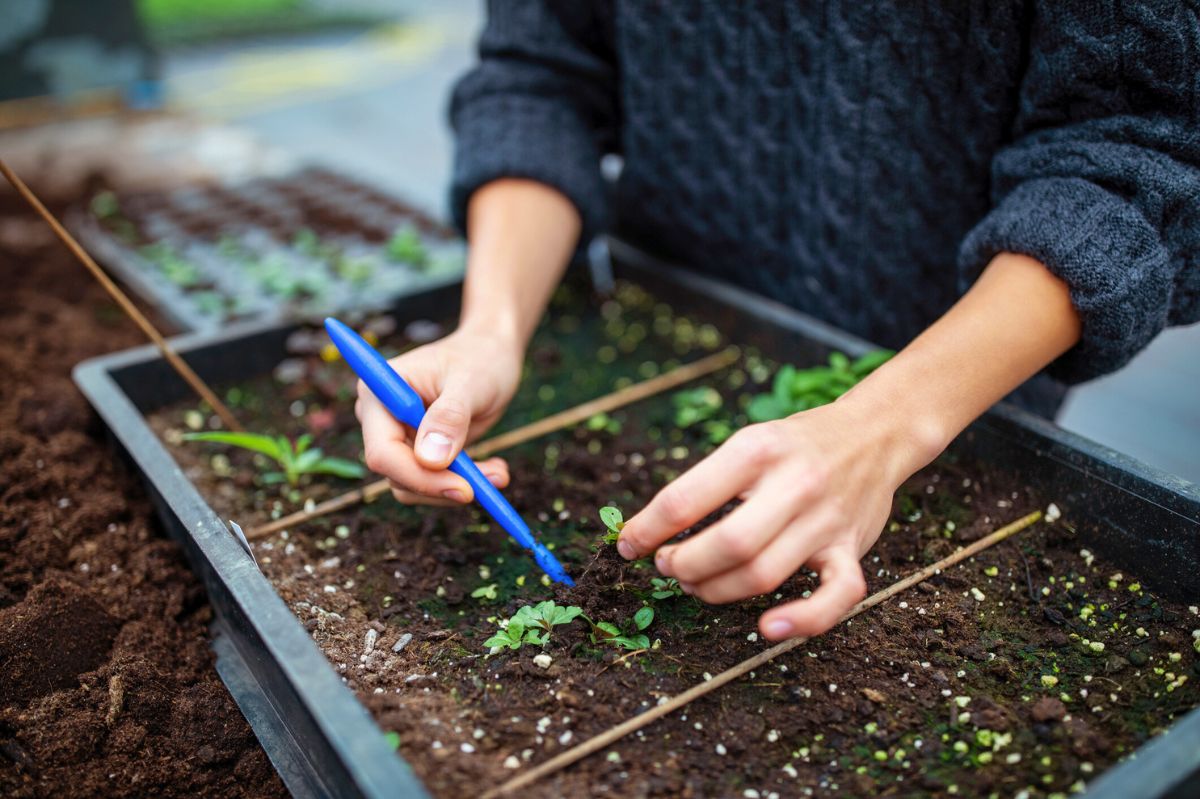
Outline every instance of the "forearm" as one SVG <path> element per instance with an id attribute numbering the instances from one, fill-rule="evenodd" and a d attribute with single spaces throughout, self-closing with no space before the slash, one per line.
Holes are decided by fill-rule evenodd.
<path id="1" fill-rule="evenodd" d="M 489 336 L 505 338 L 523 351 L 543 313 L 554 289 L 560 281 L 580 234 L 581 222 L 575 207 L 558 191 L 533 181 L 518 179 L 502 179 L 486 184 L 473 194 L 468 207 L 468 228 L 469 250 L 460 329 L 477 331 Z"/>
<path id="2" fill-rule="evenodd" d="M 1078 342 L 1082 325 L 1070 300 L 1068 286 L 1035 260 L 1024 256 L 1005 253 L 995 257 L 973 287 L 944 316 L 841 400 L 859 408 L 865 423 L 878 425 L 882 439 L 892 444 L 892 467 L 898 482 L 931 461 L 977 416 Z"/>

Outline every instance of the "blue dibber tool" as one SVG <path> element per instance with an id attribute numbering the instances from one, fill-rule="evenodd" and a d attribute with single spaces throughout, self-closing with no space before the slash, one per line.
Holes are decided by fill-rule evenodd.
<path id="1" fill-rule="evenodd" d="M 348 364 L 396 419 L 416 430 L 424 417 L 426 408 L 419 395 L 398 375 L 375 349 L 344 323 L 330 317 L 325 320 L 325 326 L 334 344 Z M 532 552 L 537 563 L 549 577 L 557 582 L 571 586 L 575 583 L 566 573 L 562 565 L 544 545 L 537 541 L 519 514 L 479 469 L 464 450 L 459 453 L 448 468 L 465 479 L 472 487 L 475 498 L 500 526 L 519 544 Z"/>

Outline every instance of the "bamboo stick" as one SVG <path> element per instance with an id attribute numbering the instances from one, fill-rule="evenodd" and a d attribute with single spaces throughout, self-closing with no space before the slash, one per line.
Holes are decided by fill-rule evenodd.
<path id="1" fill-rule="evenodd" d="M 25 200 L 44 220 L 62 242 L 88 270 L 126 314 L 158 348 L 166 360 L 203 400 L 207 402 L 228 429 L 240 432 L 245 430 L 233 414 L 208 386 L 174 350 L 163 336 L 55 217 L 49 211 L 21 179 L 4 161 L 0 158 L 0 172 Z"/>
<path id="2" fill-rule="evenodd" d="M 807 637 L 796 637 L 780 643 L 677 695 L 662 705 L 658 705 L 538 765 L 483 794 L 481 799 L 492 799 L 527 786 L 539 779 L 556 772 L 702 697 L 808 641 Z M 840 624 L 886 601 L 930 577 L 1008 538 L 1035 523 L 1042 517 L 1041 511 L 1034 511 L 942 559 L 917 571 L 858 603 L 839 620 Z"/>
<path id="3" fill-rule="evenodd" d="M 467 448 L 468 455 L 476 459 L 483 458 L 585 420 L 599 413 L 606 413 L 686 383 L 730 365 L 739 357 L 739 351 L 735 346 L 723 350 L 649 379 L 642 381 L 504 433 Z M 247 540 L 256 540 L 293 526 L 361 502 L 368 502 L 388 492 L 391 488 L 385 478 L 317 504 L 310 511 L 299 511 L 246 531 Z"/>

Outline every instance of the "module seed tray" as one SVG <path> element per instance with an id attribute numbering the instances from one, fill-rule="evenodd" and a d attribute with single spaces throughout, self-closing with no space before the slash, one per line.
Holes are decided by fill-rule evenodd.
<path id="1" fill-rule="evenodd" d="M 168 530 L 181 541 L 206 586 L 217 614 L 214 629 L 219 671 L 290 790 L 301 796 L 428 796 L 428 792 L 405 762 L 392 751 L 380 728 L 230 530 L 201 495 L 146 419 L 189 396 L 186 387 L 151 349 L 143 348 L 89 361 L 76 370 L 76 380 L 145 477 Z M 952 447 L 951 458 L 982 460 L 1051 495 L 1074 527 L 1079 543 L 1163 596 L 1193 605 L 1200 596 L 1200 492 L 1192 486 L 1011 408 L 999 407 L 974 424 Z M 857 357 L 868 345 L 778 304 L 666 267 L 614 242 L 618 276 L 670 300 L 675 310 L 712 324 L 730 341 L 753 348 L 778 361 L 803 364 L 825 360 L 834 349 Z M 1200 712 L 1193 710 L 1126 760 L 1090 782 L 1086 796 L 1113 799 L 1135 795 L 1175 799 L 1194 795 L 1200 770 Z M 215 335 L 190 336 L 176 341 L 190 364 L 207 380 L 220 384 L 267 374 L 286 357 L 292 326 L 253 325 Z M 449 286 L 400 300 L 392 314 L 399 324 L 454 315 L 459 288 Z M 450 756 L 438 768 L 454 769 L 456 761 Z M 621 751 L 635 758 L 636 744 Z"/>
<path id="2" fill-rule="evenodd" d="M 264 177 L 228 186 L 191 186 L 166 191 L 117 196 L 106 192 L 94 196 L 87 208 L 72 210 L 67 222 L 85 246 L 115 274 L 182 331 L 213 332 L 240 320 L 281 322 L 319 319 L 330 314 L 357 315 L 389 307 L 397 298 L 461 279 L 465 247 L 452 231 L 421 212 L 369 186 L 321 168 L 309 168 L 285 177 Z"/>

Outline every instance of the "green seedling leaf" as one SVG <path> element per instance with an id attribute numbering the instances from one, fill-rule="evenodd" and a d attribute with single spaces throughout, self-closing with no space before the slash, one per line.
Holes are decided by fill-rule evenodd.
<path id="1" fill-rule="evenodd" d="M 836 351 L 830 354 L 828 361 L 831 368 L 836 372 L 845 372 L 849 370 L 851 363 L 848 357 L 843 353 Z"/>
<path id="2" fill-rule="evenodd" d="M 411 224 L 405 224 L 396 230 L 391 238 L 384 247 L 384 253 L 390 260 L 420 268 L 427 266 L 429 261 L 429 254 L 416 227 Z"/>
<path id="3" fill-rule="evenodd" d="M 870 352 L 855 360 L 850 366 L 850 370 L 854 375 L 860 379 L 873 371 L 895 355 L 895 351 L 884 349 Z"/>
<path id="4" fill-rule="evenodd" d="M 651 597 L 654 599 L 661 600 L 683 595 L 683 592 L 676 578 L 651 578 L 651 584 L 652 590 Z"/>
<path id="5" fill-rule="evenodd" d="M 401 743 L 401 737 L 399 733 L 394 731 L 389 731 L 385 733 L 385 739 L 393 751 L 398 750 Z"/>
<path id="6" fill-rule="evenodd" d="M 290 485 L 296 485 L 302 476 L 310 474 L 326 474 L 349 479 L 360 479 L 366 475 L 365 467 L 359 463 L 345 459 L 325 456 L 320 448 L 310 448 L 312 437 L 304 434 L 294 444 L 283 436 L 273 437 L 261 434 L 240 432 L 215 431 L 185 434 L 184 440 L 225 444 L 261 454 L 273 460 L 281 467 L 280 471 L 272 470 L 261 475 L 262 482 L 269 485 L 286 480 Z"/>
<path id="7" fill-rule="evenodd" d="M 276 460 L 280 459 L 279 439 L 266 435 L 251 433 L 215 431 L 211 432 L 188 433 L 182 437 L 187 441 L 198 441 L 225 444 L 259 453 Z"/>
<path id="8" fill-rule="evenodd" d="M 611 506 L 606 506 L 599 509 L 599 517 L 607 529 L 615 533 L 619 533 L 623 529 L 624 523 L 622 512 L 618 508 Z"/>
<path id="9" fill-rule="evenodd" d="M 471 592 L 470 597 L 483 600 L 495 600 L 497 597 L 497 583 L 492 583 L 480 587 Z"/>
<path id="10" fill-rule="evenodd" d="M 637 611 L 634 615 L 633 620 L 635 628 L 640 631 L 645 630 L 653 621 L 655 614 L 653 607 L 645 606 Z"/>

